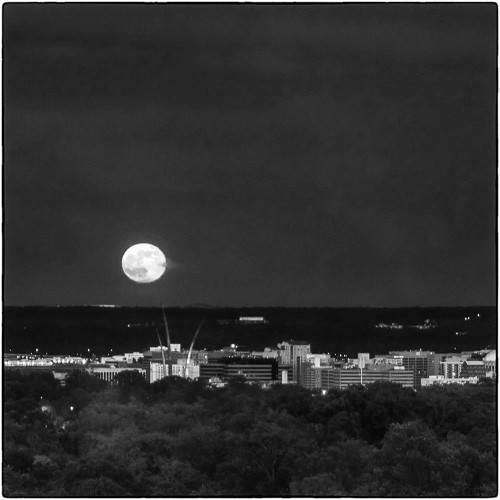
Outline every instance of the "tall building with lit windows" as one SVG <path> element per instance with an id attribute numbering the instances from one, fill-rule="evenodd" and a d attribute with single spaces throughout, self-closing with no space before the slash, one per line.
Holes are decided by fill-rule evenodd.
<path id="1" fill-rule="evenodd" d="M 444 360 L 440 362 L 440 366 L 439 375 L 443 375 L 446 379 L 451 378 L 460 378 L 463 364 L 463 362 L 468 359 L 468 355 L 458 355 L 454 356 L 447 356 Z"/>
<path id="2" fill-rule="evenodd" d="M 401 356 L 403 366 L 408 370 L 412 371 L 414 376 L 414 385 L 416 387 L 421 385 L 421 379 L 428 377 L 429 373 L 434 371 L 434 365 L 436 358 L 435 353 L 431 351 L 414 350 L 416 351 L 390 351 L 388 355 L 397 356 Z"/>
<path id="3" fill-rule="evenodd" d="M 300 383 L 302 365 L 307 362 L 307 355 L 310 354 L 311 350 L 310 344 L 304 341 L 298 341 L 290 340 L 277 344 L 280 364 L 292 365 L 292 377 L 294 382 Z"/>

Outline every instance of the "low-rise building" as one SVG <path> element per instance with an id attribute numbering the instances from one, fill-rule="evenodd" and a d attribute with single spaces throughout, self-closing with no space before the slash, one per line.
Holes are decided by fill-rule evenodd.
<path id="1" fill-rule="evenodd" d="M 277 349 L 272 349 L 268 347 L 267 347 L 262 351 L 253 351 L 251 352 L 251 356 L 255 357 L 268 358 L 278 359 L 279 354 Z"/>
<path id="2" fill-rule="evenodd" d="M 267 324 L 268 322 L 264 317 L 258 316 L 242 316 L 237 319 L 236 322 L 238 324 L 250 325 L 255 324 Z"/>
<path id="3" fill-rule="evenodd" d="M 368 369 L 356 368 L 315 367 L 310 364 L 304 366 L 304 372 L 302 380 L 302 385 L 307 388 L 312 389 L 318 388 L 327 390 L 333 388 L 344 389 L 352 385 L 363 385 L 379 381 L 384 381 L 397 383 L 405 387 L 414 387 L 414 383 L 413 372 L 401 366 L 385 367 L 382 365 L 372 366 Z"/>
<path id="4" fill-rule="evenodd" d="M 243 377 L 249 381 L 264 382 L 274 381 L 278 380 L 278 365 L 275 359 L 234 358 L 225 358 L 216 363 L 200 364 L 200 378 L 207 379 L 218 377 L 223 380 L 236 377 Z"/>
<path id="5" fill-rule="evenodd" d="M 463 363 L 461 373 L 462 377 L 466 378 L 475 377 L 479 378 L 483 377 L 492 376 L 488 372 L 487 367 L 482 360 L 468 360 Z"/>
<path id="6" fill-rule="evenodd" d="M 117 355 L 101 357 L 100 359 L 101 363 L 105 364 L 109 364 L 109 363 L 113 364 L 118 362 L 122 362 L 130 364 L 134 363 L 144 358 L 144 354 L 139 352 L 133 352 L 131 353 L 126 353 Z"/>
<path id="7" fill-rule="evenodd" d="M 460 385 L 469 384 L 477 384 L 479 378 L 475 377 L 466 377 L 468 378 L 460 377 L 453 378 L 449 377 L 445 377 L 444 375 L 439 375 L 435 376 L 430 376 L 426 378 L 421 379 L 421 386 L 439 385 L 456 384 Z"/>
<path id="8" fill-rule="evenodd" d="M 194 379 L 200 377 L 200 365 L 191 363 L 186 365 L 186 359 L 180 360 L 171 363 L 171 376 Z M 149 382 L 153 383 L 165 377 L 169 376 L 169 363 L 165 363 L 165 366 L 162 361 L 151 361 L 149 364 Z"/>
<path id="9" fill-rule="evenodd" d="M 149 352 L 153 353 L 158 352 L 156 353 L 161 353 L 162 350 L 166 353 L 168 350 L 167 346 L 156 346 L 154 347 L 149 347 Z M 181 352 L 181 344 L 179 343 L 172 343 L 171 342 L 170 347 L 171 352 Z"/>
<path id="10" fill-rule="evenodd" d="M 4 357 L 4 367 L 47 367 L 57 365 L 88 365 L 89 359 L 77 356 L 49 356 L 51 355 L 43 356 L 17 355 L 16 357 L 12 356 Z"/>
<path id="11" fill-rule="evenodd" d="M 107 367 L 91 367 L 87 369 L 88 372 L 111 385 L 116 385 L 116 377 L 117 375 L 126 371 L 133 371 L 138 372 L 146 381 L 147 377 L 146 369 L 142 368 L 118 367 L 112 366 Z"/>
<path id="12" fill-rule="evenodd" d="M 331 358 L 330 354 L 315 354 L 311 353 L 306 355 L 306 362 L 311 364 L 316 367 L 325 366 L 329 366 L 331 359 Z"/>
<path id="13" fill-rule="evenodd" d="M 412 371 L 402 367 L 398 368 L 394 367 L 386 370 L 380 369 L 373 370 L 365 369 L 334 369 L 331 377 L 333 383 L 333 387 L 343 389 L 353 385 L 359 384 L 363 385 L 379 381 L 384 381 L 397 383 L 405 387 L 414 387 L 414 377 Z"/>

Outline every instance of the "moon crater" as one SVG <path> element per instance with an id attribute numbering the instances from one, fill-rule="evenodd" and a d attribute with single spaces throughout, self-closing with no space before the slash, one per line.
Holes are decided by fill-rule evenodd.
<path id="1" fill-rule="evenodd" d="M 150 283 L 159 279 L 165 272 L 167 265 L 165 256 L 161 250 L 155 246 L 147 243 L 140 243 L 130 247 L 124 254 L 122 258 L 122 268 L 126 276 L 133 281 L 140 283 Z"/>

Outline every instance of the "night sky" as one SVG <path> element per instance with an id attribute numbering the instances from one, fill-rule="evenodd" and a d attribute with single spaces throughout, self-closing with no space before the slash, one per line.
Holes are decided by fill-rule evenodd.
<path id="1" fill-rule="evenodd" d="M 209 304 L 223 306 L 364 306 L 495 305 L 496 135 L 496 80 L 497 8 L 496 4 L 225 4 L 158 5 L 152 4 L 3 4 L 4 193 L 4 304 L 9 305 L 77 305 L 81 304 L 166 305 Z M 122 273 L 121 256 L 131 244 L 149 242 L 163 249 L 170 267 L 162 278 L 153 284 L 135 284 Z"/>

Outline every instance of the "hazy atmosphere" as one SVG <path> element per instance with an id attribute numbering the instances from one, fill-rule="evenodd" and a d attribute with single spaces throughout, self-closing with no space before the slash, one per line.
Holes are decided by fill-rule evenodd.
<path id="1" fill-rule="evenodd" d="M 181 5 L 5 4 L 3 8 L 4 198 L 4 298 L 6 305 L 74 305 L 78 304 L 175 305 L 202 303 L 224 306 L 360 306 L 491 305 L 495 303 L 496 48 L 496 4 Z M 149 285 L 134 284 L 121 271 L 121 257 L 130 244 L 149 242 L 163 250 L 169 263 L 163 279 Z"/>

